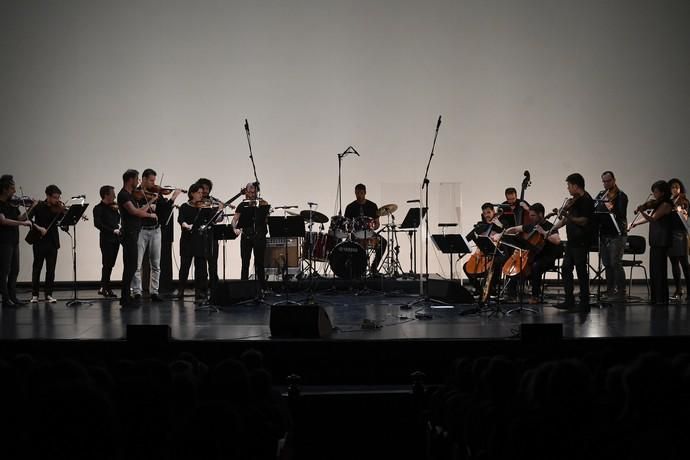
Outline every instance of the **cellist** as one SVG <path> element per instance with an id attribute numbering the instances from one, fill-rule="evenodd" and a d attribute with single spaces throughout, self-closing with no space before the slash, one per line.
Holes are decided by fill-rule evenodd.
<path id="1" fill-rule="evenodd" d="M 487 202 L 481 205 L 481 220 L 475 224 L 474 229 L 465 237 L 469 241 L 474 241 L 476 245 L 480 237 L 486 237 L 490 238 L 504 230 L 492 203 Z M 487 271 L 488 259 L 494 254 L 484 254 L 478 247 L 467 262 L 463 265 L 463 269 L 474 287 L 477 294 L 481 293 L 481 286 L 479 280 L 487 275 Z M 500 263 L 493 266 L 499 270 L 502 265 Z"/>
<path id="2" fill-rule="evenodd" d="M 541 303 L 542 278 L 544 273 L 555 265 L 555 260 L 561 255 L 560 244 L 561 240 L 557 230 L 552 233 L 553 224 L 546 219 L 544 206 L 540 203 L 535 203 L 529 207 L 529 215 L 531 224 L 525 224 L 506 229 L 504 234 L 511 235 L 520 233 L 535 246 L 528 252 L 526 269 L 522 276 L 529 276 L 531 287 L 531 296 L 528 304 L 536 304 Z"/>

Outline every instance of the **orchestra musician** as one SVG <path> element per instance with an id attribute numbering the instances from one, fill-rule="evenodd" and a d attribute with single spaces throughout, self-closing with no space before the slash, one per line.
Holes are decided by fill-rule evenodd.
<path id="1" fill-rule="evenodd" d="M 690 207 L 690 203 L 686 196 L 686 190 L 683 183 L 677 177 L 669 180 L 674 208 L 674 216 L 672 219 L 672 243 L 668 255 L 670 260 L 675 287 L 675 291 L 671 299 L 678 301 L 682 300 L 683 292 L 681 285 L 681 268 L 686 282 L 686 294 L 688 300 L 690 300 L 690 267 L 688 261 L 688 230 L 686 226 L 688 219 L 688 211 Z"/>
<path id="2" fill-rule="evenodd" d="M 254 254 L 254 259 L 255 277 L 260 283 L 262 289 L 267 289 L 264 264 L 264 258 L 266 246 L 266 236 L 268 232 L 267 221 L 269 204 L 265 200 L 258 198 L 258 189 L 255 183 L 247 183 L 245 190 L 245 200 L 237 206 L 232 221 L 232 225 L 237 235 L 241 237 L 240 243 L 242 267 L 241 268 L 241 280 L 249 280 L 249 270 L 252 254 Z M 248 208 L 257 208 L 255 212 L 255 219 L 250 223 L 243 227 L 239 227 L 241 213 Z"/>
<path id="3" fill-rule="evenodd" d="M 669 300 L 668 284 L 667 255 L 672 243 L 672 230 L 673 202 L 671 198 L 671 189 L 668 182 L 661 180 L 652 183 L 651 190 L 654 198 L 642 204 L 635 209 L 635 213 L 645 219 L 638 224 L 633 223 L 631 227 L 648 223 L 650 224 L 648 239 L 650 250 L 649 260 L 651 303 L 658 305 L 667 305 Z"/>
<path id="4" fill-rule="evenodd" d="M 212 290 L 217 284 L 219 280 L 218 271 L 219 243 L 212 236 L 206 240 L 206 245 L 207 255 L 206 257 L 208 268 L 209 286 Z M 213 183 L 210 179 L 204 178 L 200 178 L 195 182 L 201 186 L 202 194 L 202 199 L 208 202 L 219 202 L 219 200 L 214 199 L 210 194 L 213 188 Z"/>
<path id="5" fill-rule="evenodd" d="M 135 198 L 135 190 L 139 182 L 139 174 L 137 170 L 129 169 L 122 174 L 123 186 L 117 196 L 117 203 L 121 218 L 121 234 L 123 250 L 123 264 L 122 285 L 120 305 L 125 308 L 137 306 L 131 294 L 131 284 L 137 269 L 138 257 L 138 238 L 143 219 L 149 218 L 157 221 L 157 214 L 149 212 L 150 204 L 145 204 L 143 208 L 139 204 L 139 198 Z"/>
<path id="6" fill-rule="evenodd" d="M 628 197 L 617 185 L 615 176 L 612 171 L 605 171 L 601 176 L 604 189 L 597 197 L 595 201 L 599 220 L 600 243 L 599 256 L 605 269 L 607 289 L 604 295 L 607 300 L 625 300 L 626 283 L 625 274 L 622 263 L 627 237 L 627 215 Z M 607 214 L 611 214 L 615 219 L 620 231 L 616 231 L 615 227 L 611 225 L 606 225 L 600 220 Z"/>
<path id="7" fill-rule="evenodd" d="M 134 276 L 131 289 L 133 297 L 137 299 L 141 297 L 142 291 L 142 268 L 145 255 L 148 255 L 148 268 L 146 276 L 150 281 L 149 291 L 151 301 L 158 302 L 162 300 L 159 294 L 159 285 L 161 269 L 160 264 L 161 259 L 162 233 L 161 227 L 167 222 L 169 215 L 172 211 L 174 201 L 182 191 L 176 189 L 172 194 L 171 199 L 167 199 L 160 191 L 156 184 L 157 172 L 149 167 L 142 172 L 141 189 L 145 192 L 137 204 L 144 206 L 149 203 L 149 214 L 156 214 L 156 218 L 148 217 L 143 219 L 138 238 L 138 250 L 137 269 Z"/>
<path id="8" fill-rule="evenodd" d="M 478 244 L 479 238 L 484 237 L 491 238 L 502 233 L 503 227 L 492 203 L 487 202 L 481 205 L 481 220 L 475 224 L 472 231 L 465 238 Z M 468 261 L 463 265 L 463 269 L 475 290 L 475 295 L 481 294 L 481 284 L 479 279 L 486 276 L 486 268 L 489 260 L 495 254 L 485 254 L 478 248 Z M 500 279 L 500 272 L 503 264 L 498 259 L 493 266 L 495 276 L 491 279 Z M 492 289 L 492 285 L 487 289 Z M 503 257 L 502 262 L 506 258 Z"/>
<path id="9" fill-rule="evenodd" d="M 61 190 L 55 185 L 48 185 L 45 190 L 45 200 L 40 202 L 29 215 L 33 220 L 36 228 L 40 233 L 40 239 L 33 243 L 32 292 L 31 303 L 38 303 L 39 299 L 40 277 L 45 261 L 46 269 L 44 291 L 45 289 L 45 301 L 52 304 L 57 301 L 52 295 L 54 286 L 55 270 L 60 243 L 58 229 L 59 219 L 65 214 L 65 207 L 61 200 Z"/>
<path id="10" fill-rule="evenodd" d="M 102 258 L 101 282 L 98 294 L 107 298 L 118 297 L 112 291 L 110 286 L 112 270 L 116 262 L 119 251 L 120 243 L 120 214 L 117 207 L 114 187 L 109 185 L 103 185 L 99 191 L 101 200 L 93 209 L 93 221 L 94 225 L 99 231 L 99 242 Z"/>
<path id="11" fill-rule="evenodd" d="M 199 230 L 200 220 L 206 219 L 202 214 L 214 212 L 218 208 L 213 206 L 204 199 L 203 184 L 196 183 L 189 186 L 188 193 L 189 201 L 179 206 L 178 221 L 181 227 L 180 253 L 179 285 L 177 295 L 179 299 L 183 299 L 191 265 L 193 260 L 195 269 L 195 301 L 200 302 L 206 301 L 208 284 L 207 262 L 208 252 L 206 237 Z"/>
<path id="12" fill-rule="evenodd" d="M 554 226 L 552 231 L 556 231 L 565 226 L 566 228 L 567 242 L 561 270 L 564 284 L 565 298 L 564 303 L 555 305 L 556 308 L 568 310 L 589 310 L 589 289 L 588 254 L 594 235 L 594 201 L 586 190 L 584 177 L 578 173 L 573 173 L 566 178 L 567 188 L 570 195 L 559 214 L 559 220 Z M 579 288 L 579 305 L 575 305 L 573 268 L 577 273 Z"/>
<path id="13" fill-rule="evenodd" d="M 24 200 L 13 200 L 16 190 L 16 186 L 12 175 L 5 174 L 0 177 L 0 293 L 2 297 L 2 307 L 16 307 L 26 304 L 17 298 L 16 291 L 16 283 L 19 272 L 19 226 L 33 227 L 27 214 L 30 209 L 38 204 L 38 200 L 32 203 Z M 19 206 L 25 206 L 29 208 L 23 214 L 19 210 Z"/>
<path id="14" fill-rule="evenodd" d="M 531 296 L 528 300 L 529 304 L 536 304 L 541 303 L 541 294 L 543 274 L 554 266 L 556 259 L 561 255 L 560 242 L 560 237 L 557 231 L 551 232 L 553 225 L 545 217 L 545 207 L 540 203 L 535 203 L 529 207 L 529 220 L 531 223 L 509 228 L 505 230 L 505 234 L 512 235 L 521 233 L 528 239 L 535 233 L 541 234 L 543 242 L 538 246 L 530 250 L 528 256 L 529 272 L 529 276 L 531 287 Z"/>
<path id="15" fill-rule="evenodd" d="M 524 223 L 522 216 L 529 211 L 529 205 L 526 201 L 518 199 L 517 190 L 513 187 L 509 187 L 504 190 L 505 201 L 501 203 L 501 208 L 503 212 L 500 217 L 500 220 L 504 228 L 508 228 L 516 226 L 518 221 Z"/>
<path id="16" fill-rule="evenodd" d="M 370 219 L 369 224 L 369 229 L 373 232 L 380 227 L 380 222 L 378 214 L 378 208 L 376 204 L 366 198 L 366 186 L 360 183 L 355 186 L 355 193 L 356 199 L 347 205 L 345 210 L 344 217 L 351 219 L 355 219 L 364 217 Z M 375 248 L 375 256 L 371 264 L 370 271 L 371 276 L 376 276 L 378 273 L 378 267 L 387 246 L 386 240 L 379 235 L 374 233 L 370 239 L 379 241 L 373 245 Z M 370 241 L 362 241 L 359 243 L 364 243 L 365 247 L 370 246 Z"/>

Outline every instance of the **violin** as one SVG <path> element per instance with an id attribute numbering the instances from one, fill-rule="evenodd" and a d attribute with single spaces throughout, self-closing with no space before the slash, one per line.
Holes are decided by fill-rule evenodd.
<path id="1" fill-rule="evenodd" d="M 8 200 L 8 204 L 13 207 L 20 207 L 18 206 L 30 207 L 40 201 L 27 196 L 17 196 L 15 195 Z"/>
<path id="2" fill-rule="evenodd" d="M 65 212 L 66 211 L 66 207 L 65 203 L 58 199 L 57 203 L 53 204 L 46 203 L 46 204 L 51 212 L 51 213 L 56 214 L 61 214 Z"/>
<path id="3" fill-rule="evenodd" d="M 141 186 L 140 186 L 133 190 L 132 195 L 136 200 L 141 201 L 141 200 L 152 201 L 157 197 L 157 193 L 142 189 Z"/>
<path id="4" fill-rule="evenodd" d="M 180 190 L 181 193 L 187 193 L 187 190 L 175 187 L 169 186 L 160 186 L 155 184 L 152 186 L 147 188 L 146 193 L 159 194 L 164 195 L 168 195 L 172 193 L 176 190 Z"/>
<path id="5" fill-rule="evenodd" d="M 642 204 L 635 208 L 634 213 L 635 214 L 639 214 L 637 213 L 650 209 L 655 209 L 659 201 L 655 199 L 651 199 Z"/>
<path id="6" fill-rule="evenodd" d="M 217 209 L 220 205 L 220 203 L 209 197 L 210 198 L 205 198 L 200 201 L 195 202 L 190 200 L 186 203 L 193 208 L 202 209 L 212 209 L 210 208 Z"/>

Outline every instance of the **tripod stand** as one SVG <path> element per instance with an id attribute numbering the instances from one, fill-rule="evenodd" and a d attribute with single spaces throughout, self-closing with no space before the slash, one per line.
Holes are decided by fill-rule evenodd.
<path id="1" fill-rule="evenodd" d="M 88 301 L 78 299 L 77 276 L 77 240 L 76 227 L 80 219 L 82 219 L 88 204 L 84 202 L 84 198 L 79 198 L 80 202 L 78 201 L 70 205 L 67 214 L 64 216 L 59 225 L 61 229 L 70 235 L 71 241 L 72 257 L 73 279 L 73 298 L 66 303 L 66 307 L 70 307 L 84 305 L 91 305 L 92 303 Z M 69 226 L 72 226 L 72 234 L 70 234 L 68 230 Z"/>
<path id="2" fill-rule="evenodd" d="M 304 221 L 301 216 L 291 216 L 287 215 L 287 207 L 276 207 L 276 209 L 284 209 L 284 217 L 268 217 L 268 223 L 269 231 L 272 238 L 284 238 L 284 260 L 282 270 L 282 279 L 283 291 L 286 297 L 285 300 L 274 303 L 272 306 L 279 305 L 299 305 L 299 303 L 289 299 L 289 288 L 287 284 L 289 279 L 288 272 L 289 261 L 288 242 L 288 238 L 300 238 L 305 236 Z"/>

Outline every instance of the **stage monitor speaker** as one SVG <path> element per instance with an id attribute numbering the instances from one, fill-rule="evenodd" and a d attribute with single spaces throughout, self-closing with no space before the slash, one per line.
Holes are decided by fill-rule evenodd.
<path id="1" fill-rule="evenodd" d="M 171 329 L 169 325 L 141 324 L 128 324 L 126 327 L 126 339 L 128 342 L 149 343 L 164 343 L 169 341 L 171 337 Z"/>
<path id="2" fill-rule="evenodd" d="M 429 297 L 451 303 L 470 304 L 474 303 L 474 299 L 471 293 L 462 285 L 460 280 L 451 280 L 429 279 L 428 282 L 428 291 Z"/>
<path id="3" fill-rule="evenodd" d="M 281 268 L 286 264 L 285 251 L 285 238 L 268 238 L 264 256 L 264 262 L 265 268 Z M 298 267 L 299 265 L 298 238 L 287 238 L 287 267 Z"/>
<path id="4" fill-rule="evenodd" d="M 315 305 L 275 305 L 271 307 L 270 322 L 270 326 L 271 336 L 275 338 L 324 338 L 329 336 L 333 328 L 330 320 L 326 312 L 321 306 Z"/>
<path id="5" fill-rule="evenodd" d="M 230 280 L 226 281 L 219 281 L 212 291 L 210 301 L 212 305 L 221 306 L 229 306 L 244 301 L 253 299 L 257 297 L 258 288 L 256 280 Z"/>
<path id="6" fill-rule="evenodd" d="M 522 323 L 520 326 L 520 334 L 521 342 L 527 344 L 546 345 L 558 343 L 563 339 L 563 323 Z"/>

